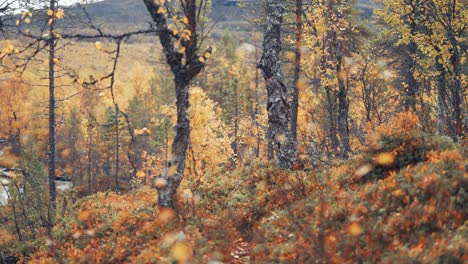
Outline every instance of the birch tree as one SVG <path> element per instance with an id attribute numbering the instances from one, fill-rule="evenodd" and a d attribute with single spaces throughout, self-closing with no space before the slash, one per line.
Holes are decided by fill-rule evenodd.
<path id="1" fill-rule="evenodd" d="M 166 184 L 158 184 L 158 201 L 160 206 L 165 207 L 174 208 L 174 197 L 178 187 L 182 181 L 186 163 L 187 151 L 190 139 L 189 96 L 189 86 L 192 80 L 201 72 L 205 65 L 205 61 L 211 56 L 211 48 L 208 48 L 203 54 L 199 55 L 201 35 L 198 30 L 203 17 L 208 8 L 208 1 L 202 0 L 181 0 L 175 3 L 163 0 L 143 0 L 154 22 L 165 57 L 173 75 L 176 94 L 177 120 L 175 129 L 176 134 L 172 144 L 171 159 L 168 163 L 166 172 L 160 175 L 160 181 Z M 179 4 L 181 12 L 176 13 L 174 9 L 175 4 Z"/>
<path id="2" fill-rule="evenodd" d="M 296 151 L 292 133 L 289 125 L 291 116 L 290 105 L 288 101 L 288 92 L 282 74 L 280 56 L 282 47 L 281 33 L 281 29 L 283 18 L 283 13 L 285 9 L 283 1 L 275 0 L 268 0 L 266 10 L 266 21 L 264 38 L 263 43 L 263 54 L 258 66 L 262 69 L 267 88 L 267 105 L 269 125 L 268 137 L 272 140 L 281 168 L 291 169 L 295 161 L 295 155 Z"/>

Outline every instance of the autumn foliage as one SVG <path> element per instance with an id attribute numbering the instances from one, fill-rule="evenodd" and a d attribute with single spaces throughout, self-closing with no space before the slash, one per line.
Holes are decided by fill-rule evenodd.
<path id="1" fill-rule="evenodd" d="M 264 239 L 263 243 L 257 246 L 255 255 L 260 260 L 274 259 L 278 261 L 293 262 L 298 259 L 306 263 L 312 260 L 335 263 L 359 262 L 365 260 L 372 262 L 395 263 L 421 262 L 426 263 L 437 260 L 441 263 L 460 263 L 467 260 L 465 248 L 467 231 L 466 222 L 467 214 L 463 208 L 467 198 L 464 189 L 467 183 L 464 160 L 457 150 L 440 138 L 428 137 L 417 128 L 417 121 L 411 113 L 396 115 L 392 123 L 380 127 L 373 143 L 368 150 L 350 162 L 338 166 L 325 173 L 316 176 L 320 187 L 314 190 L 307 198 L 294 203 L 287 209 L 281 209 L 275 212 L 276 218 L 263 223 L 259 229 L 258 239 Z M 362 181 L 362 177 L 367 177 L 367 181 Z M 381 152 L 376 155 L 377 147 Z M 362 166 L 368 167 L 365 171 Z"/>
<path id="2" fill-rule="evenodd" d="M 324 172 L 297 171 L 293 172 L 281 171 L 273 164 L 261 163 L 231 171 L 223 169 L 203 175 L 197 185 L 188 185 L 178 196 L 177 211 L 157 209 L 156 190 L 145 187 L 120 196 L 112 192 L 100 193 L 80 200 L 55 228 L 54 241 L 41 239 L 43 245 L 40 250 L 22 259 L 32 263 L 56 263 L 63 262 L 84 263 L 167 263 L 174 261 L 181 263 L 206 263 L 210 261 L 268 263 L 276 262 L 285 263 L 348 263 L 366 261 L 386 263 L 431 262 L 436 260 L 442 263 L 461 263 L 468 260 L 466 248 L 468 230 L 466 225 L 467 213 L 463 206 L 467 203 L 466 187 L 468 183 L 464 159 L 449 139 L 425 135 L 419 128 L 418 121 L 413 113 L 404 113 L 396 116 L 389 124 L 380 126 L 370 138 L 361 154 L 347 162 L 336 164 Z"/>

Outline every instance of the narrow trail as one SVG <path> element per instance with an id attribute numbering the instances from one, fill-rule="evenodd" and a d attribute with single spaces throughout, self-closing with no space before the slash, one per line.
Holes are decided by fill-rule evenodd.
<path id="1" fill-rule="evenodd" d="M 231 251 L 230 254 L 232 260 L 233 261 L 229 263 L 237 263 L 241 264 L 246 263 L 251 263 L 250 258 L 251 245 L 242 238 L 238 238 L 240 239 L 235 240 Z"/>

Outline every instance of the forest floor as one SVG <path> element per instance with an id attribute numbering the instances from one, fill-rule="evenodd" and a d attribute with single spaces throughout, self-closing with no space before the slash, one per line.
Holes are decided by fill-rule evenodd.
<path id="1" fill-rule="evenodd" d="M 180 191 L 176 210 L 158 208 L 156 201 L 157 191 L 148 187 L 142 187 L 123 195 L 111 192 L 99 193 L 79 200 L 55 226 L 53 241 L 45 236 L 27 245 L 16 242 L 13 236 L 0 242 L 0 247 L 9 246 L 12 252 L 23 255 L 19 259 L 32 263 L 312 263 L 435 263 L 466 263 L 468 259 L 468 209 L 468 178 L 466 159 L 448 138 L 425 135 L 410 114 L 400 114 L 388 125 L 381 126 L 369 140 L 367 150 L 347 161 L 338 162 L 324 172 L 310 171 L 283 171 L 273 164 L 260 162 L 249 167 L 213 172 L 203 178 L 198 186 Z"/>

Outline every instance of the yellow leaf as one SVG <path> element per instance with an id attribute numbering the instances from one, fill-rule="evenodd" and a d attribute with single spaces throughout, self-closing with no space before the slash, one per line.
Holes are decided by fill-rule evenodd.
<path id="1" fill-rule="evenodd" d="M 158 217 L 159 221 L 163 223 L 167 223 L 172 220 L 176 216 L 176 212 L 172 209 L 168 208 L 162 208 L 159 212 Z"/>
<path id="2" fill-rule="evenodd" d="M 30 19 L 29 18 L 25 18 L 24 22 L 27 24 L 31 23 L 30 22 Z"/>
<path id="3" fill-rule="evenodd" d="M 95 47 L 100 50 L 102 47 L 101 42 L 98 41 L 95 43 Z"/>
<path id="4" fill-rule="evenodd" d="M 78 214 L 78 220 L 82 222 L 87 220 L 88 219 L 90 215 L 89 211 L 80 211 Z"/>
<path id="5" fill-rule="evenodd" d="M 205 63 L 205 59 L 203 57 L 199 57 L 199 61 L 202 63 Z"/>
<path id="6" fill-rule="evenodd" d="M 336 241 L 336 237 L 333 235 L 329 235 L 328 237 L 327 235 L 327 240 L 331 242 L 335 242 Z"/>
<path id="7" fill-rule="evenodd" d="M 296 87 L 297 89 L 302 91 L 306 89 L 304 88 L 306 88 L 308 83 L 307 80 L 303 79 L 299 79 L 296 83 Z"/>
<path id="8" fill-rule="evenodd" d="M 348 231 L 351 236 L 356 236 L 360 235 L 363 231 L 363 230 L 360 224 L 356 222 L 354 222 L 349 226 Z"/>
<path id="9" fill-rule="evenodd" d="M 60 9 L 56 11 L 55 17 L 58 19 L 63 19 L 64 15 L 64 10 Z"/>
<path id="10" fill-rule="evenodd" d="M 17 20 L 16 22 L 16 26 L 18 26 L 20 24 L 20 20 Z"/>
<path id="11" fill-rule="evenodd" d="M 389 166 L 393 164 L 395 159 L 393 153 L 387 152 L 383 152 L 385 153 L 380 153 L 375 156 L 374 159 L 375 163 L 378 165 L 385 166 Z"/>
<path id="12" fill-rule="evenodd" d="M 189 20 L 187 16 L 186 16 L 182 19 L 182 23 L 187 24 L 189 23 Z"/>
<path id="13" fill-rule="evenodd" d="M 192 249 L 190 245 L 188 243 L 184 242 L 177 242 L 172 246 L 171 251 L 171 252 L 173 256 L 178 262 L 183 263 L 187 263 L 192 257 Z"/>
<path id="14" fill-rule="evenodd" d="M 53 60 L 52 60 L 54 64 L 59 64 L 59 62 L 60 62 L 58 58 L 53 58 Z"/>
<path id="15" fill-rule="evenodd" d="M 288 53 L 287 51 L 285 55 L 288 60 L 293 61 L 295 58 L 295 53 L 290 51 Z"/>
<path id="16" fill-rule="evenodd" d="M 70 157 L 72 153 L 71 149 L 67 148 L 68 149 L 65 149 L 61 152 L 62 158 L 68 158 Z"/>
<path id="17" fill-rule="evenodd" d="M 160 14 L 166 14 L 167 13 L 167 9 L 164 7 L 159 7 L 157 13 Z"/>
<path id="18" fill-rule="evenodd" d="M 140 178 L 144 178 L 146 175 L 146 173 L 144 171 L 140 170 L 136 173 L 136 177 Z"/>
<path id="19" fill-rule="evenodd" d="M 47 12 L 48 17 L 49 16 L 52 16 L 54 12 L 52 12 L 54 11 L 49 9 Z"/>
<path id="20" fill-rule="evenodd" d="M 152 131 L 145 127 L 141 130 L 143 134 L 144 135 L 151 135 Z"/>
<path id="21" fill-rule="evenodd" d="M 403 191 L 399 189 L 398 189 L 394 191 L 393 194 L 394 195 L 397 197 L 400 197 L 403 193 Z"/>
<path id="22" fill-rule="evenodd" d="M 177 167 L 176 165 L 172 165 L 172 166 L 168 168 L 168 176 L 170 177 L 174 176 L 177 172 Z"/>

